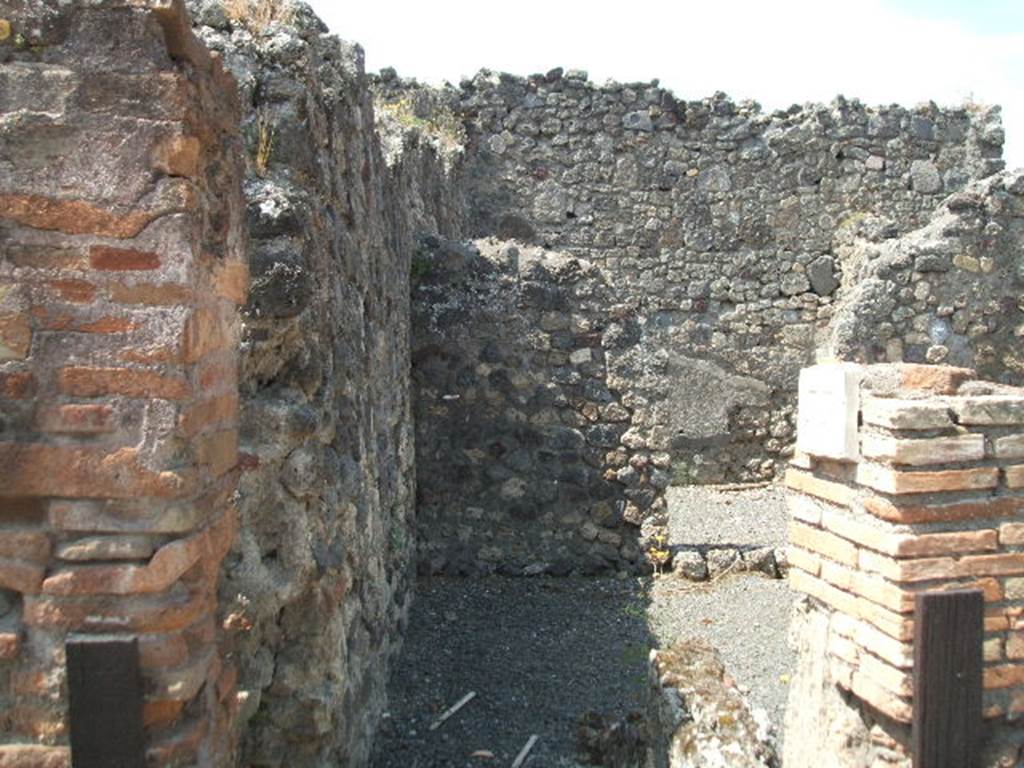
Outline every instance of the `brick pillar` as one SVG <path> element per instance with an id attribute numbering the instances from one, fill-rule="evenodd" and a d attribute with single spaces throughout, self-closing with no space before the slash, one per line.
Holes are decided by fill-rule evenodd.
<path id="1" fill-rule="evenodd" d="M 15 0 L 0 23 L 0 172 L 0 766 L 60 766 L 69 762 L 64 643 L 70 633 L 133 635 L 138 638 L 145 695 L 143 711 L 150 765 L 216 764 L 229 754 L 234 677 L 217 648 L 216 585 L 220 562 L 233 539 L 237 409 L 237 309 L 247 289 L 236 96 L 232 80 L 193 37 L 181 2 L 170 0 L 43 2 Z"/>
<path id="2" fill-rule="evenodd" d="M 984 660 L 984 712 L 990 722 L 1024 715 L 1024 524 L 1018 522 L 1024 512 L 1024 390 L 975 381 L 971 370 L 935 366 L 834 364 L 810 368 L 801 373 L 797 454 L 785 480 L 790 489 L 790 582 L 829 613 L 827 672 L 836 684 L 895 723 L 909 723 L 912 715 L 913 611 L 916 591 L 969 587 L 982 588 L 986 601 Z"/>

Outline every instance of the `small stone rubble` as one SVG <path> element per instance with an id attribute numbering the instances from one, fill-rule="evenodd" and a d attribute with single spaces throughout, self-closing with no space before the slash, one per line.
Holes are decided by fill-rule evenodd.
<path id="1" fill-rule="evenodd" d="M 774 578 L 784 577 L 787 567 L 785 548 L 785 502 L 782 490 L 772 485 L 756 484 L 745 486 L 691 486 L 670 488 L 667 494 L 670 509 L 674 510 L 669 519 L 667 547 L 671 555 L 670 567 L 673 574 L 684 579 L 696 581 L 719 579 L 734 573 L 755 573 Z"/>
<path id="2" fill-rule="evenodd" d="M 617 720 L 589 712 L 581 720 L 578 732 L 580 751 L 587 764 L 612 768 L 778 768 L 780 763 L 769 737 L 770 730 L 763 713 L 752 709 L 726 672 L 716 651 L 700 641 L 684 641 L 667 649 L 651 651 L 646 709 Z"/>

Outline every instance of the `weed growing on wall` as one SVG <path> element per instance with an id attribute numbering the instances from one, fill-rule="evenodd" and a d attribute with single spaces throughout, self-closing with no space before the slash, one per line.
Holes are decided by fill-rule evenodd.
<path id="1" fill-rule="evenodd" d="M 275 127 L 269 113 L 265 108 L 261 108 L 258 112 L 249 132 L 249 141 L 255 173 L 262 179 L 266 176 L 273 152 L 276 135 Z"/>
<path id="2" fill-rule="evenodd" d="M 381 100 L 375 106 L 378 115 L 392 119 L 405 129 L 419 131 L 436 143 L 443 153 L 459 151 L 465 144 L 466 138 L 465 129 L 459 117 L 450 109 L 442 105 L 432 105 L 427 114 L 421 116 L 411 97 L 404 96 L 394 100 L 389 101 Z"/>
<path id="3" fill-rule="evenodd" d="M 412 258 L 410 266 L 410 279 L 412 284 L 415 285 L 429 276 L 433 269 L 432 261 L 427 257 L 416 253 Z"/>
<path id="4" fill-rule="evenodd" d="M 244 26 L 253 34 L 264 34 L 272 24 L 288 24 L 292 21 L 295 12 L 289 0 L 224 0 L 223 6 L 226 14 L 233 23 Z"/>
<path id="5" fill-rule="evenodd" d="M 686 462 L 677 462 L 673 468 L 672 473 L 672 486 L 687 486 L 696 484 L 697 477 L 696 470 Z"/>

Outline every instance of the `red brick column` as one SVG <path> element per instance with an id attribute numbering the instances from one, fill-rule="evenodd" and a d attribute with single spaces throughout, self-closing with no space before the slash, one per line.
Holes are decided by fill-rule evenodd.
<path id="1" fill-rule="evenodd" d="M 973 371 L 944 367 L 904 365 L 826 365 L 808 369 L 802 373 L 797 457 L 786 478 L 790 489 L 791 584 L 830 609 L 829 664 L 833 681 L 897 722 L 910 722 L 913 704 L 912 678 L 915 592 L 973 586 L 983 589 L 986 601 L 984 659 L 985 717 L 1017 719 L 1024 711 L 1024 523 L 1024 391 L 972 380 Z"/>
<path id="2" fill-rule="evenodd" d="M 229 718 L 234 699 L 232 671 L 218 653 L 215 617 L 218 567 L 233 538 L 237 421 L 237 304 L 244 301 L 247 283 L 234 84 L 192 36 L 180 1 L 84 2 L 17 4 L 0 25 L 3 64 L 0 68 L 0 576 L 0 766 L 64 765 L 68 762 L 64 641 L 69 633 L 113 633 L 138 636 L 145 689 L 144 717 L 152 765 L 219 762 L 230 750 Z"/>

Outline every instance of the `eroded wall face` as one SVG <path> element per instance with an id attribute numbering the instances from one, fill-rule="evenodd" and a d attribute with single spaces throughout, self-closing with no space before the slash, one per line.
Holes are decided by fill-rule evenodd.
<path id="1" fill-rule="evenodd" d="M 193 39 L 184 11 L 173 3 L 18 2 L 5 5 L 0 53 L 0 527 L 0 764 L 61 766 L 69 763 L 65 642 L 70 635 L 129 635 L 138 639 L 144 698 L 142 713 L 150 765 L 219 764 L 231 761 L 235 709 L 234 664 L 220 647 L 216 619 L 218 566 L 234 535 L 237 440 L 238 304 L 245 301 L 247 278 L 235 84 Z"/>
<path id="2" fill-rule="evenodd" d="M 415 479 L 409 367 L 409 265 L 415 227 L 444 231 L 459 213 L 444 166 L 426 146 L 406 143 L 388 168 L 374 128 L 374 111 L 359 49 L 333 38 L 311 12 L 299 8 L 266 29 L 257 18 L 234 16 L 217 3 L 193 3 L 198 33 L 239 79 L 248 167 L 244 184 L 250 240 L 251 294 L 243 313 L 239 510 L 239 542 L 226 560 L 220 598 L 240 665 L 240 688 L 247 694 L 243 760 L 247 766 L 364 765 L 382 712 L 390 661 L 398 649 L 410 599 Z"/>
<path id="3" fill-rule="evenodd" d="M 836 358 L 866 362 L 912 360 L 972 367 L 988 380 L 1018 385 L 1024 384 L 1024 353 L 1019 342 L 1024 334 L 1024 252 L 1024 171 L 1007 171 L 971 184 L 944 200 L 924 227 L 900 238 L 891 233 L 850 239 L 842 243 L 839 250 L 852 275 L 851 289 L 842 293 L 830 324 L 826 348 Z"/>

